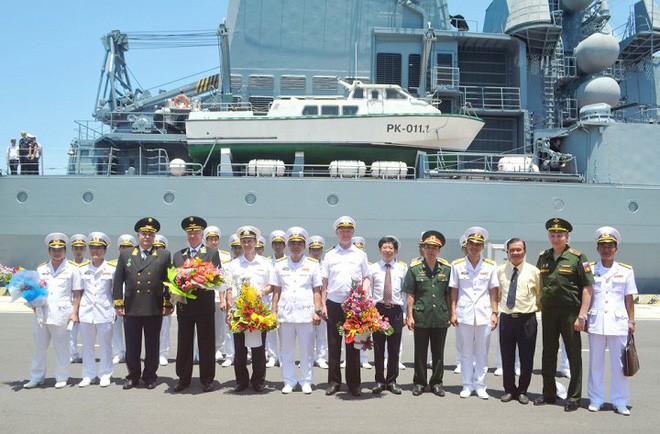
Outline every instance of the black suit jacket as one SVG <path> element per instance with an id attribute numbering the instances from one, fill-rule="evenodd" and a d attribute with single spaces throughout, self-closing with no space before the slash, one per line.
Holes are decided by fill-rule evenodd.
<path id="1" fill-rule="evenodd" d="M 124 307 L 126 316 L 142 316 L 161 315 L 163 306 L 170 306 L 169 293 L 163 283 L 167 281 L 167 271 L 171 264 L 171 256 L 169 251 L 162 249 L 157 251 L 155 250 L 143 260 L 139 248 L 122 251 L 118 259 L 114 278 L 113 295 L 115 307 Z"/>
<path id="2" fill-rule="evenodd" d="M 177 315 L 183 316 L 204 315 L 213 314 L 215 311 L 215 291 L 205 290 L 195 290 L 196 299 L 187 299 L 187 303 L 177 303 Z M 217 250 L 202 245 L 199 250 L 196 256 L 201 258 L 203 262 L 211 262 L 219 268 L 221 268 L 221 261 Z M 173 257 L 173 263 L 175 267 L 179 267 L 183 265 L 184 261 L 189 258 L 189 247 L 176 252 Z"/>

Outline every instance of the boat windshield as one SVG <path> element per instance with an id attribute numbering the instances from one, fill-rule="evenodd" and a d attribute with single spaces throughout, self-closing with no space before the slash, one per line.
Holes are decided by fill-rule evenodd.
<path id="1" fill-rule="evenodd" d="M 352 97 L 355 99 L 363 99 L 364 97 L 364 89 L 360 88 L 358 88 L 354 90 L 353 95 Z"/>
<path id="2" fill-rule="evenodd" d="M 407 99 L 407 95 L 404 94 L 404 93 L 397 89 L 386 89 L 385 96 L 386 99 Z"/>

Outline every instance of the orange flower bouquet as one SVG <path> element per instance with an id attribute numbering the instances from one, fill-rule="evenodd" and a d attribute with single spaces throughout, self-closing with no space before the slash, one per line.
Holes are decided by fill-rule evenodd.
<path id="1" fill-rule="evenodd" d="M 172 267 L 168 269 L 168 282 L 163 283 L 168 287 L 173 301 L 185 303 L 185 299 L 197 299 L 195 292 L 199 290 L 213 290 L 220 286 L 225 280 L 223 270 L 214 265 L 212 262 L 203 262 L 200 257 L 188 258 L 181 267 Z"/>
<path id="2" fill-rule="evenodd" d="M 338 329 L 340 334 L 344 335 L 347 343 L 353 343 L 356 349 L 370 349 L 372 346 L 371 333 L 380 332 L 390 336 L 394 331 L 387 318 L 383 318 L 376 308 L 372 298 L 367 293 L 362 286 L 357 281 L 353 281 L 349 296 L 342 304 L 346 319 L 343 324 L 338 324 Z"/>

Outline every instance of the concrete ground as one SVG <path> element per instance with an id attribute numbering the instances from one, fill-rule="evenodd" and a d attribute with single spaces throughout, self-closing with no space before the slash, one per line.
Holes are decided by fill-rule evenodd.
<path id="1" fill-rule="evenodd" d="M 118 381 L 105 389 L 95 385 L 82 389 L 78 388 L 82 365 L 72 364 L 69 386 L 56 391 L 52 375 L 53 355 L 50 348 L 48 377 L 44 386 L 31 390 L 21 389 L 27 376 L 32 354 L 32 313 L 19 303 L 9 303 L 8 297 L 0 297 L 0 329 L 2 334 L 0 358 L 0 426 L 5 433 L 58 432 L 208 432 L 237 431 L 246 433 L 285 432 L 432 432 L 654 432 L 660 427 L 660 414 L 656 406 L 660 395 L 656 388 L 660 378 L 660 306 L 637 305 L 638 328 L 636 338 L 642 370 L 630 380 L 630 418 L 615 414 L 609 404 L 599 413 L 587 412 L 588 338 L 583 334 L 583 361 L 584 367 L 582 408 L 574 413 L 565 413 L 562 406 L 524 406 L 516 402 L 501 403 L 502 379 L 489 372 L 487 380 L 491 400 L 483 401 L 474 396 L 462 400 L 458 395 L 461 389 L 460 376 L 452 373 L 455 361 L 455 331 L 450 329 L 446 346 L 444 387 L 448 395 L 441 399 L 428 392 L 419 397 L 412 396 L 412 333 L 405 330 L 403 360 L 407 367 L 399 376 L 399 383 L 404 389 L 403 395 L 396 396 L 386 392 L 379 396 L 372 395 L 370 390 L 374 385 L 374 370 L 362 369 L 363 396 L 353 398 L 343 385 L 341 392 L 331 397 L 324 396 L 328 372 L 315 367 L 316 390 L 308 396 L 298 391 L 286 396 L 281 394 L 282 381 L 280 368 L 267 369 L 267 392 L 258 395 L 250 390 L 237 395 L 231 392 L 234 384 L 234 369 L 217 366 L 215 391 L 202 394 L 195 376 L 192 386 L 183 393 L 173 394 L 170 390 L 176 383 L 174 362 L 160 368 L 158 386 L 153 391 L 142 388 L 125 391 L 120 387 L 127 370 L 124 365 L 116 365 L 114 376 Z M 541 392 L 540 362 L 541 348 L 539 335 L 535 360 L 535 372 L 528 394 L 532 400 Z M 172 324 L 172 346 L 176 348 L 176 320 Z M 491 366 L 494 359 L 495 345 L 491 343 Z M 564 385 L 569 384 L 567 379 L 558 379 Z M 196 366 L 193 375 L 199 374 Z"/>

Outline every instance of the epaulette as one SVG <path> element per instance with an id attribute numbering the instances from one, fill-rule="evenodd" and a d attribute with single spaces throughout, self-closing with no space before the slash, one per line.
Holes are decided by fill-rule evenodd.
<path id="1" fill-rule="evenodd" d="M 403 261 L 399 261 L 401 260 L 397 261 L 399 264 L 406 266 L 408 266 L 408 264 Z"/>
<path id="2" fill-rule="evenodd" d="M 224 261 L 220 262 L 223 264 L 225 264 L 229 263 L 233 260 L 231 259 L 229 259 Z"/>
<path id="3" fill-rule="evenodd" d="M 414 258 L 413 258 L 410 263 L 409 265 L 411 266 L 415 266 L 412 264 L 416 262 L 421 262 L 422 258 L 423 257 L 419 256 Z"/>
<path id="4" fill-rule="evenodd" d="M 81 267 L 89 264 L 91 262 L 88 260 L 86 260 L 81 263 L 78 263 L 72 260 L 68 260 L 69 263 L 78 267 Z"/>
<path id="5" fill-rule="evenodd" d="M 625 268 L 632 269 L 633 267 L 631 265 L 619 262 L 619 266 L 620 265 Z"/>
<path id="6" fill-rule="evenodd" d="M 419 259 L 415 259 L 410 263 L 410 267 L 414 267 L 422 264 L 422 261 Z"/>
<path id="7" fill-rule="evenodd" d="M 546 254 L 551 250 L 553 249 L 545 249 L 547 250 L 542 250 L 539 255 L 540 256 L 542 256 Z"/>
<path id="8" fill-rule="evenodd" d="M 284 256 L 278 259 L 276 259 L 276 262 L 278 262 L 288 259 L 286 258 L 288 257 Z M 268 257 L 269 260 L 272 257 Z"/>
<path id="9" fill-rule="evenodd" d="M 465 261 L 465 257 L 457 259 L 453 261 L 452 260 L 452 264 L 457 264 L 461 263 Z"/>
<path id="10" fill-rule="evenodd" d="M 333 250 L 334 248 L 335 250 L 336 245 L 331 246 L 333 247 L 328 248 L 325 252 L 327 253 Z"/>
<path id="11" fill-rule="evenodd" d="M 495 261 L 489 258 L 483 258 L 484 262 L 489 263 L 489 264 L 494 265 L 496 264 Z"/>
<path id="12" fill-rule="evenodd" d="M 45 265 L 49 262 L 47 261 L 46 261 L 42 262 L 42 263 L 37 266 L 39 267 Z"/>
<path id="13" fill-rule="evenodd" d="M 111 259 L 113 260 L 105 261 L 110 265 L 116 267 L 118 263 L 117 259 Z"/>
<path id="14" fill-rule="evenodd" d="M 589 261 L 590 266 L 593 266 L 597 263 L 594 261 L 590 262 Z"/>
<path id="15" fill-rule="evenodd" d="M 306 257 L 307 259 L 313 262 L 318 263 L 319 261 L 317 259 L 307 256 Z"/>
<path id="16" fill-rule="evenodd" d="M 227 255 L 229 255 L 231 254 L 227 251 L 223 250 L 219 250 L 219 252 Z"/>
<path id="17" fill-rule="evenodd" d="M 438 262 L 444 265 L 449 266 L 451 265 L 446 259 L 442 258 L 437 258 L 437 262 Z"/>
<path id="18" fill-rule="evenodd" d="M 580 251 L 570 248 L 569 247 L 568 252 L 578 257 L 582 255 L 582 251 L 581 253 Z"/>
<path id="19" fill-rule="evenodd" d="M 267 258 L 265 259 L 272 260 L 272 255 L 270 255 L 265 257 Z"/>

